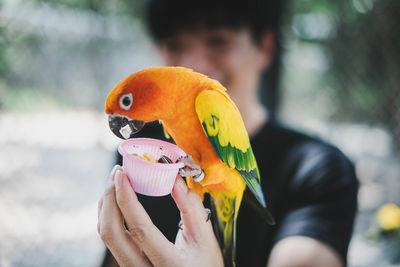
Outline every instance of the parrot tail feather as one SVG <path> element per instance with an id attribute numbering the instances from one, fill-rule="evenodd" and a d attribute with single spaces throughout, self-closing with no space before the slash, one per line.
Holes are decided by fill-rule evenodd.
<path id="1" fill-rule="evenodd" d="M 218 196 L 212 196 L 211 206 L 213 213 L 218 215 L 213 218 L 213 225 L 214 231 L 220 246 L 223 256 L 224 262 L 224 266 L 229 267 L 235 267 L 236 239 L 236 224 L 238 212 L 241 201 L 242 195 L 238 196 L 228 196 L 224 194 L 219 193 Z"/>

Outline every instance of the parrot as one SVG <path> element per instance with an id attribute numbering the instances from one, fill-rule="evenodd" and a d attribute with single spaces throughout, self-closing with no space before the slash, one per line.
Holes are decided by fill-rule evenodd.
<path id="1" fill-rule="evenodd" d="M 110 128 L 119 138 L 128 139 L 142 129 L 146 122 L 158 121 L 162 124 L 165 134 L 173 140 L 188 156 L 179 160 L 185 163 L 185 168 L 180 171 L 181 176 L 185 176 L 188 187 L 193 190 L 203 199 L 206 193 L 211 197 L 212 209 L 217 215 L 212 224 L 223 255 L 225 266 L 235 266 L 236 222 L 241 202 L 247 185 L 251 193 L 247 193 L 253 207 L 263 212 L 263 218 L 271 225 L 275 224 L 274 218 L 267 208 L 265 198 L 260 183 L 260 174 L 257 164 L 243 120 L 238 109 L 227 93 L 226 88 L 219 82 L 205 75 L 183 67 L 150 67 L 131 74 L 122 80 L 111 90 L 106 99 L 105 108 Z"/>

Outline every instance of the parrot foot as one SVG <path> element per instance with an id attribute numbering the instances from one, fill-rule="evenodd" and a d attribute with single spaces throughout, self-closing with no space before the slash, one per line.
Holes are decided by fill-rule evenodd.
<path id="1" fill-rule="evenodd" d="M 185 166 L 179 170 L 179 173 L 182 177 L 186 177 L 190 176 L 196 182 L 200 182 L 204 179 L 205 175 L 203 171 L 200 167 L 200 166 L 195 163 L 191 155 L 187 155 L 183 157 L 181 157 L 176 161 L 178 162 L 182 162 L 186 165 Z"/>
<path id="2" fill-rule="evenodd" d="M 206 222 L 208 222 L 211 218 L 211 210 L 207 208 L 205 208 L 206 214 L 207 212 L 207 217 Z M 182 220 L 180 220 L 178 224 L 178 228 L 181 230 L 183 230 L 182 224 L 183 226 Z"/>

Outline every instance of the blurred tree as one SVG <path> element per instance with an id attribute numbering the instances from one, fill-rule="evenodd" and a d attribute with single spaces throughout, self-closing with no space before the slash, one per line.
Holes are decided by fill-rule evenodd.
<path id="1" fill-rule="evenodd" d="M 321 47 L 325 52 L 328 67 L 320 78 L 320 88 L 330 88 L 336 108 L 331 118 L 340 121 L 349 121 L 373 124 L 384 126 L 392 133 L 400 149 L 400 35 L 398 29 L 400 21 L 400 2 L 396 0 L 382 0 L 378 1 L 370 0 L 340 0 L 336 1 L 320 0 L 303 0 L 299 1 L 291 1 L 291 21 L 289 25 L 299 40 Z"/>
<path id="2" fill-rule="evenodd" d="M 383 0 L 379 1 L 365 0 L 354 0 L 352 1 L 340 1 L 338 14 L 343 14 L 337 18 L 337 24 L 335 33 L 326 47 L 331 63 L 331 73 L 327 73 L 330 81 L 337 94 L 339 100 L 336 118 L 372 123 L 386 126 L 393 134 L 400 149 L 400 49 L 400 36 L 398 28 L 400 21 L 400 2 L 396 0 Z"/>
<path id="3" fill-rule="evenodd" d="M 26 110 L 43 106 L 58 106 L 69 105 L 102 108 L 104 90 L 108 89 L 111 75 L 109 70 L 113 66 L 105 64 L 110 60 L 111 51 L 118 49 L 122 46 L 127 47 L 132 46 L 132 41 L 141 34 L 136 30 L 142 14 L 142 1 L 117 0 L 113 1 L 97 0 L 54 0 L 14 1 L 8 0 L 0 3 L 1 14 L 0 27 L 0 109 Z M 20 101 L 25 98 L 29 103 Z"/>
<path id="4" fill-rule="evenodd" d="M 144 16 L 143 7 L 145 0 L 35 0 L 28 3 L 22 1 L 18 5 L 27 5 L 26 16 L 32 11 L 36 17 L 30 21 L 18 14 L 3 12 L 0 25 L 0 109 L 4 104 L 4 92 L 23 90 L 50 93 L 63 93 L 63 100 L 70 98 L 81 105 L 97 107 L 102 101 L 103 96 L 101 92 L 108 90 L 107 78 L 112 66 L 106 67 L 110 52 L 130 46 L 133 41 L 125 37 L 134 34 L 128 30 L 139 23 Z M 323 56 L 327 67 L 320 72 L 311 74 L 319 77 L 319 83 L 312 84 L 311 92 L 329 89 L 335 112 L 328 113 L 334 120 L 380 124 L 392 131 L 400 147 L 400 70 L 398 66 L 400 61 L 400 35 L 397 29 L 400 22 L 400 2 L 396 0 L 340 0 L 336 1 L 324 0 L 297 0 L 286 3 L 287 9 L 284 15 L 283 43 L 300 42 L 323 51 Z M 280 92 L 272 90 L 264 99 L 273 110 L 277 108 Z M 87 84 L 85 92 L 81 90 L 82 84 L 69 82 L 71 73 L 76 77 L 89 76 L 92 83 Z M 267 76 L 267 86 L 274 89 L 279 81 Z M 84 31 L 64 36 L 83 22 Z M 128 31 L 123 38 L 118 39 L 121 33 L 115 29 L 115 25 L 126 27 L 121 31 Z M 43 19 L 42 12 L 46 15 L 66 15 L 57 19 Z M 65 24 L 54 28 L 60 32 L 51 32 L 52 21 Z M 11 1 L 0 2 L 0 9 L 11 3 Z M 85 93 L 93 97 L 92 103 L 84 97 Z M 273 68 L 270 74 L 279 73 L 279 68 Z M 43 25 L 34 25 L 41 18 Z M 75 17 L 82 20 L 74 24 Z"/>
<path id="5" fill-rule="evenodd" d="M 137 18 L 143 16 L 143 8 L 144 0 L 116 0 L 112 1 L 104 0 L 35 0 L 38 2 L 61 5 L 69 8 L 86 10 L 90 10 L 101 14 L 105 14 L 124 15 Z"/>

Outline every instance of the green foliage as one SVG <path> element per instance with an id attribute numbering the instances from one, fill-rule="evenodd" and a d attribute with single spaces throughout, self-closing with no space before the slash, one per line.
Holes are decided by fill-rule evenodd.
<path id="1" fill-rule="evenodd" d="M 299 56 L 289 62 L 291 74 L 284 74 L 291 79 L 284 82 L 289 87 L 301 87 L 302 92 L 309 98 L 320 93 L 324 90 L 336 107 L 330 112 L 317 111 L 333 120 L 378 123 L 400 134 L 400 70 L 398 66 L 400 61 L 400 37 L 398 33 L 400 2 L 396 0 L 339 0 L 335 1 L 325 0 L 291 0 L 285 16 L 284 39 L 288 47 L 296 45 L 302 49 Z M 65 30 L 50 35 L 42 32 L 39 25 L 34 29 L 18 26 L 13 17 L 3 17 L 0 26 L 0 96 L 9 95 L 8 91 L 16 91 L 29 88 L 53 94 L 69 86 L 68 82 L 57 77 L 52 77 L 53 83 L 47 83 L 47 76 L 57 76 L 46 68 L 56 66 L 58 72 L 63 71 L 63 64 L 81 64 L 80 68 L 86 70 L 94 76 L 95 86 L 100 87 L 105 85 L 104 73 L 108 71 L 101 68 L 105 61 L 104 55 L 113 49 L 122 49 L 133 44 L 108 39 L 102 35 L 114 31 L 110 27 L 110 21 L 119 23 L 113 25 L 126 27 L 126 31 L 133 30 L 144 16 L 143 7 L 145 0 L 117 0 L 113 1 L 99 0 L 36 0 L 19 2 L 22 10 L 27 5 L 29 10 L 42 7 L 55 13 L 65 10 L 67 14 L 82 13 L 90 23 L 92 19 L 96 20 L 97 30 L 92 36 L 77 37 Z M 304 70 L 303 64 L 293 67 L 298 61 L 309 62 L 315 61 L 315 53 L 320 54 L 323 65 Z M 61 29 L 73 20 L 69 17 L 69 21 L 59 20 Z M 75 63 L 73 58 L 85 54 L 85 59 Z M 301 52 L 314 50 L 310 59 Z M 9 107 L 2 98 L 0 108 Z M 98 103 L 104 97 L 98 93 Z M 4 9 L 5 3 L 0 3 L 0 9 Z M 53 55 L 47 54 L 50 49 Z"/>
<path id="2" fill-rule="evenodd" d="M 135 17 L 141 17 L 143 8 L 144 1 L 140 0 L 134 0 L 136 1 L 128 0 L 112 0 L 114 1 L 106 0 L 35 0 L 38 2 L 64 6 L 65 7 L 74 9 L 89 10 L 102 14 L 108 14 L 125 15 Z"/>
<path id="3" fill-rule="evenodd" d="M 400 133 L 400 65 L 400 36 L 397 31 L 400 23 L 400 2 L 396 0 L 383 0 L 379 1 L 367 0 L 340 0 L 336 1 L 320 0 L 302 0 L 300 1 L 291 1 L 291 20 L 289 20 L 289 31 L 294 31 L 295 35 L 301 42 L 316 45 L 323 49 L 327 67 L 319 78 L 320 82 L 316 85 L 315 91 L 325 88 L 331 91 L 332 100 L 337 106 L 332 118 L 342 121 L 354 121 L 384 125 L 390 130 Z"/>
<path id="4" fill-rule="evenodd" d="M 67 107 L 67 103 L 58 95 L 52 94 L 47 92 L 30 90 L 32 88 L 14 88 L 14 90 L 8 90 L 2 97 L 0 104 L 0 108 L 10 111 L 17 112 L 29 112 L 58 109 Z"/>

